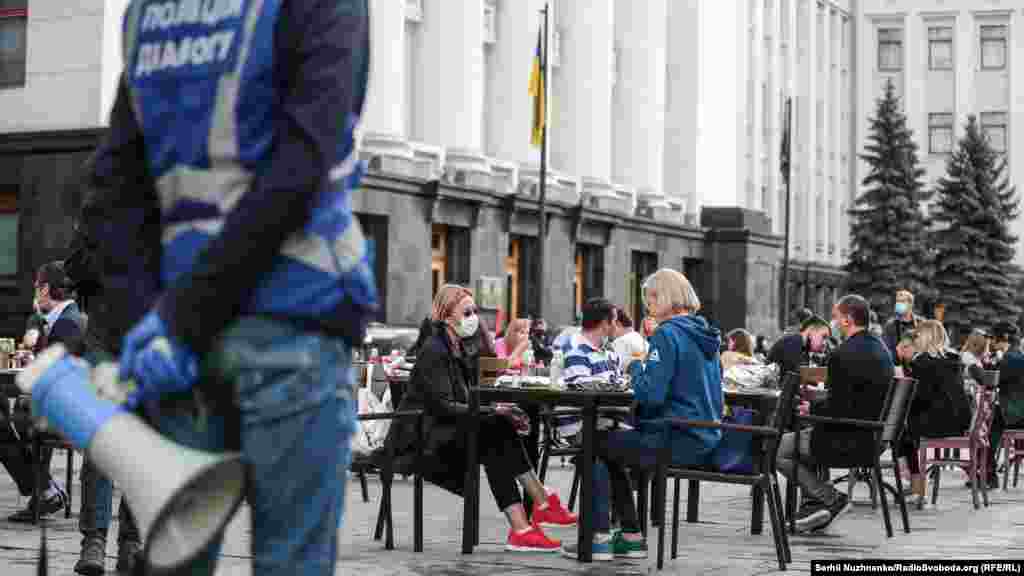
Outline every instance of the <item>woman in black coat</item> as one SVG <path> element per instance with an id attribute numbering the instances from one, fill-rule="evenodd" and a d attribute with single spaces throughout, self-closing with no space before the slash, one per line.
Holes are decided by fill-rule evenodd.
<path id="1" fill-rule="evenodd" d="M 471 292 L 462 286 L 446 285 L 441 288 L 435 298 L 431 326 L 416 354 L 416 363 L 399 411 L 422 409 L 425 413 L 424 436 L 420 437 L 414 421 L 402 420 L 395 423 L 387 439 L 399 460 L 395 466 L 401 472 L 407 462 L 428 481 L 456 494 L 463 494 L 466 471 L 465 441 L 469 422 L 468 391 L 478 380 L 478 353 L 489 348 L 487 336 L 480 334 L 480 322 Z M 493 415 L 481 417 L 477 440 L 479 458 L 498 506 L 505 512 L 511 527 L 506 546 L 508 550 L 553 552 L 560 549 L 560 542 L 546 536 L 539 526 L 550 525 L 571 526 L 577 519 L 563 507 L 556 493 L 548 493 L 535 474 L 518 433 L 530 424 L 516 407 L 498 405 Z M 532 525 L 523 506 L 517 481 L 534 501 Z M 416 447 L 422 441 L 425 457 L 415 462 Z"/>
<path id="2" fill-rule="evenodd" d="M 907 459 L 911 475 L 911 486 L 919 507 L 923 507 L 927 485 L 917 457 L 921 438 L 936 438 L 962 436 L 967 432 L 971 421 L 971 410 L 963 385 L 963 368 L 959 354 L 948 348 L 948 336 L 942 324 L 935 320 L 923 320 L 915 330 L 914 343 L 915 354 L 910 367 L 910 375 L 918 381 L 916 395 L 909 409 L 907 426 L 902 437 L 900 455 Z"/>

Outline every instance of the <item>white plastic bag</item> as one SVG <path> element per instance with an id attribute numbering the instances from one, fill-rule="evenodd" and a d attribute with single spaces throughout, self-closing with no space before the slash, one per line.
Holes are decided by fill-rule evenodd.
<path id="1" fill-rule="evenodd" d="M 354 454 L 368 455 L 378 449 L 383 448 L 391 424 L 391 420 L 372 420 L 370 421 L 359 421 L 356 435 L 352 442 L 352 450 Z M 358 389 L 358 409 L 360 415 L 384 413 L 392 411 L 390 389 L 386 387 L 382 398 L 378 399 L 371 389 L 366 387 Z"/>
<path id="2" fill-rule="evenodd" d="M 736 364 L 726 370 L 723 377 L 726 382 L 738 388 L 743 389 L 776 388 L 778 383 L 778 366 L 774 365 L 744 364 Z"/>

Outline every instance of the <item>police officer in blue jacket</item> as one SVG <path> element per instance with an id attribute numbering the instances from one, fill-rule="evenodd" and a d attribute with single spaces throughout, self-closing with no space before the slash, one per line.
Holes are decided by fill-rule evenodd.
<path id="1" fill-rule="evenodd" d="M 161 216 L 161 272 L 156 303 L 123 339 L 120 376 L 137 383 L 128 405 L 141 408 L 160 431 L 180 443 L 205 450 L 242 449 L 250 466 L 247 500 L 251 507 L 254 574 L 332 574 L 336 557 L 336 532 L 343 514 L 345 487 L 338 474 L 349 466 L 349 439 L 356 423 L 349 355 L 378 303 L 365 243 L 349 203 L 360 174 L 352 140 L 367 87 L 369 48 L 367 0 L 131 0 L 123 21 L 123 72 L 111 116 L 110 131 L 94 165 L 94 179 L 137 170 L 140 158 L 154 186 Z M 189 574 L 213 574 L 219 541 L 189 570 Z"/>

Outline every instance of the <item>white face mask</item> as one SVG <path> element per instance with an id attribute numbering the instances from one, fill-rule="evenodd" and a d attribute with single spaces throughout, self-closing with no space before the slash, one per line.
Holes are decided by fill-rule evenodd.
<path id="1" fill-rule="evenodd" d="M 479 319 L 478 315 L 474 314 L 467 317 L 463 317 L 455 328 L 456 333 L 462 338 L 468 338 L 475 335 L 479 326 Z"/>

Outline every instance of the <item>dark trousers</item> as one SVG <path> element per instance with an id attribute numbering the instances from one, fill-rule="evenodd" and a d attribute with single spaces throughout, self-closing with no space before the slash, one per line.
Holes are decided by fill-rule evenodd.
<path id="1" fill-rule="evenodd" d="M 15 482 L 22 496 L 29 496 L 33 494 L 36 478 L 36 463 L 30 444 L 21 440 L 28 438 L 29 428 L 27 421 L 21 421 L 16 425 L 12 424 L 8 404 L 5 400 L 0 402 L 0 461 Z M 50 466 L 53 450 L 49 448 L 42 448 L 42 467 L 44 475 L 41 485 L 44 491 L 51 485 Z M 29 414 L 27 409 L 23 411 L 16 407 L 18 413 Z"/>
<path id="2" fill-rule="evenodd" d="M 494 416 L 481 419 L 479 432 L 477 436 L 478 460 L 485 471 L 491 491 L 500 510 L 504 511 L 509 507 L 522 501 L 517 481 L 518 477 L 532 470 L 525 448 L 513 425 L 505 417 Z M 427 457 L 421 466 L 425 480 L 451 492 L 462 495 L 464 491 L 466 460 L 465 445 L 461 442 L 453 442 L 441 447 L 434 458 Z"/>
<path id="3" fill-rule="evenodd" d="M 98 471 L 87 458 L 81 472 L 81 497 L 79 529 L 83 536 L 99 538 L 106 540 L 112 515 L 112 500 L 113 484 Z M 139 530 L 127 504 L 126 498 L 122 494 L 118 512 L 119 521 L 118 534 L 118 542 L 140 542 Z"/>
<path id="4" fill-rule="evenodd" d="M 990 445 L 991 449 L 989 455 L 989 473 L 990 477 L 994 477 L 997 472 L 997 463 L 1002 436 L 1006 426 L 1000 407 L 997 405 L 993 407 L 993 418 L 990 430 Z"/>
<path id="5" fill-rule="evenodd" d="M 595 532 L 610 532 L 609 499 L 613 505 L 622 529 L 627 532 L 639 532 L 640 528 L 633 493 L 633 485 L 627 471 L 653 473 L 657 464 L 661 434 L 632 430 L 610 430 L 597 433 L 595 440 L 595 451 L 598 458 L 594 470 L 594 488 L 593 492 L 594 528 Z M 696 466 L 704 463 L 706 459 L 704 446 L 695 438 L 686 434 L 673 434 L 672 464 L 676 466 Z"/>
<path id="6" fill-rule="evenodd" d="M 909 471 L 911 475 L 918 475 L 922 473 L 920 466 L 920 460 L 918 454 L 920 446 L 920 438 L 912 434 L 906 433 L 901 437 L 897 452 L 897 456 L 906 458 Z"/>

